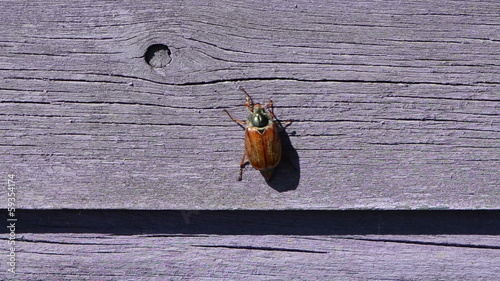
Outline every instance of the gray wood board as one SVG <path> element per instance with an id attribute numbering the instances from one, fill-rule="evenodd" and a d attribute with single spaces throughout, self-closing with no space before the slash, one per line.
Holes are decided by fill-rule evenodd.
<path id="1" fill-rule="evenodd" d="M 500 273 L 500 220 L 499 211 L 259 211 L 198 211 L 80 210 L 21 210 L 17 220 L 16 263 L 17 274 L 9 275 L 4 269 L 0 273 L 0 279 L 37 280 L 195 280 L 202 279 L 251 280 L 496 280 Z M 1 234 L 1 238 L 6 244 L 7 234 Z M 0 219 L 5 220 L 6 216 L 2 211 Z"/>
<path id="2" fill-rule="evenodd" d="M 304 236 L 287 236 L 277 235 L 256 236 L 250 235 L 228 236 L 208 235 L 176 236 L 154 235 L 87 234 L 25 234 L 22 241 L 17 241 L 18 253 L 17 273 L 13 275 L 2 271 L 0 277 L 14 277 L 18 280 L 197 280 L 201 279 L 218 280 L 370 280 L 496 280 L 500 274 L 499 236 L 465 236 L 461 235 L 421 236 Z"/>
<path id="3" fill-rule="evenodd" d="M 0 155 L 2 174 L 14 173 L 17 185 L 17 207 L 33 209 L 81 208 L 172 209 L 500 209 L 500 114 L 500 26 L 498 1 L 408 1 L 404 2 L 328 1 L 269 2 L 265 1 L 218 1 L 203 3 L 196 1 L 101 2 L 45 0 L 47 1 L 0 2 Z M 286 161 L 277 169 L 275 178 L 268 186 L 257 171 L 247 168 L 242 182 L 237 182 L 238 165 L 243 153 L 243 131 L 223 113 L 224 108 L 242 120 L 247 116 L 239 86 L 244 86 L 258 102 L 273 98 L 278 118 L 295 120 L 284 137 Z M 167 45 L 170 52 L 163 52 L 165 65 L 161 66 L 161 52 L 149 66 L 144 57 L 147 47 L 159 43 Z"/>

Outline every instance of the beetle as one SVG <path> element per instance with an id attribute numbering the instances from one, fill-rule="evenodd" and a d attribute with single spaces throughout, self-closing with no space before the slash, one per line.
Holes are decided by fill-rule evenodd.
<path id="1" fill-rule="evenodd" d="M 242 86 L 239 88 L 246 94 L 246 101 L 245 105 L 251 112 L 246 121 L 244 121 L 234 118 L 227 110 L 223 109 L 233 121 L 245 128 L 245 149 L 243 157 L 240 163 L 240 169 L 238 181 L 242 180 L 243 169 L 246 165 L 245 159 L 248 157 L 251 166 L 260 172 L 268 183 L 272 178 L 274 169 L 280 162 L 282 153 L 282 149 L 279 132 L 284 128 L 281 123 L 276 117 L 274 113 L 273 103 L 271 99 L 265 108 L 259 103 L 254 104 L 252 99 Z M 287 121 L 288 124 L 293 121 Z"/>

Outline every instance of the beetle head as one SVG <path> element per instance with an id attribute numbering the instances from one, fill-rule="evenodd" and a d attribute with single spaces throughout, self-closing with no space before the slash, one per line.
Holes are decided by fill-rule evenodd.
<path id="1" fill-rule="evenodd" d="M 265 109 L 259 104 L 255 104 L 252 113 L 249 115 L 248 120 L 248 125 L 251 126 L 261 128 L 267 126 L 271 120 L 271 117 L 269 113 L 267 113 Z"/>

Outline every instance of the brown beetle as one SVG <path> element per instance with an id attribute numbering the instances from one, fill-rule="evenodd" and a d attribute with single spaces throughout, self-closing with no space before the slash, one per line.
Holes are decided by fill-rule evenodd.
<path id="1" fill-rule="evenodd" d="M 261 104 L 254 104 L 249 94 L 241 87 L 239 88 L 246 94 L 246 101 L 245 106 L 247 106 L 251 113 L 248 117 L 246 122 L 235 118 L 226 110 L 224 110 L 233 121 L 245 127 L 245 151 L 240 166 L 240 171 L 238 181 L 242 181 L 242 176 L 243 170 L 246 164 L 245 160 L 247 156 L 251 165 L 261 173 L 267 182 L 271 180 L 274 168 L 278 165 L 281 159 L 282 150 L 280 138 L 278 133 L 283 127 L 274 114 L 272 101 L 269 101 L 265 109 Z"/>

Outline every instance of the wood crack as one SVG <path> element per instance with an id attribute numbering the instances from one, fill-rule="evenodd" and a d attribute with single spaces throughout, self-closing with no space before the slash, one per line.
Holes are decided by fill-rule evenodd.
<path id="1" fill-rule="evenodd" d="M 464 248 L 483 249 L 487 249 L 500 250 L 500 246 L 486 245 L 463 244 L 457 243 L 436 242 L 424 241 L 403 240 L 395 239 L 379 239 L 363 238 L 341 237 L 341 239 L 351 240 L 376 242 L 391 243 L 413 244 L 416 245 L 434 246 L 453 247 Z"/>
<path id="2" fill-rule="evenodd" d="M 268 247 L 246 246 L 241 246 L 219 245 L 204 245 L 194 244 L 190 246 L 196 247 L 211 248 L 218 248 L 235 249 L 252 250 L 273 251 L 291 252 L 306 253 L 326 254 L 329 252 L 321 251 L 308 250 L 298 249 L 282 248 Z"/>

